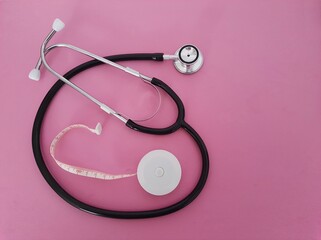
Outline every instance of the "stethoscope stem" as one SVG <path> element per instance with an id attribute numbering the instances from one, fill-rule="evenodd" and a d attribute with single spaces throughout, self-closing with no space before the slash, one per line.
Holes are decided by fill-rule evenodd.
<path id="1" fill-rule="evenodd" d="M 164 60 L 177 60 L 180 58 L 176 55 L 168 55 L 164 54 L 163 57 Z"/>

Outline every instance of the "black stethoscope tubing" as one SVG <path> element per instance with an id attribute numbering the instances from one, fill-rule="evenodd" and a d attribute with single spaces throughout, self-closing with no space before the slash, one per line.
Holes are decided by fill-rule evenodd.
<path id="1" fill-rule="evenodd" d="M 182 128 L 192 137 L 197 144 L 200 150 L 202 159 L 202 170 L 198 181 L 195 187 L 186 197 L 174 204 L 160 209 L 139 211 L 123 211 L 111 210 L 95 207 L 85 203 L 75 198 L 62 188 L 51 174 L 44 161 L 41 148 L 40 140 L 42 123 L 47 110 L 56 93 L 60 90 L 65 83 L 59 80 L 53 85 L 44 98 L 37 112 L 34 123 L 32 133 L 32 147 L 36 163 L 42 175 L 50 186 L 60 197 L 73 206 L 79 209 L 92 214 L 105 217 L 124 219 L 135 219 L 156 217 L 166 215 L 177 211 L 183 208 L 192 202 L 200 193 L 204 187 L 209 173 L 209 158 L 206 146 L 201 138 L 198 134 L 189 124 L 184 121 L 185 112 L 183 103 L 174 91 L 166 84 L 159 79 L 153 78 L 151 82 L 154 85 L 164 90 L 174 101 L 178 109 L 178 115 L 176 121 L 170 126 L 163 128 L 151 128 L 140 125 L 131 120 L 127 121 L 126 126 L 137 131 L 149 134 L 163 135 L 172 133 Z M 109 60 L 116 62 L 121 61 L 144 60 L 148 60 L 163 61 L 163 53 L 152 53 L 150 54 L 123 54 L 104 57 Z M 63 76 L 70 80 L 71 78 L 84 71 L 93 67 L 104 64 L 97 60 L 91 60 L 80 65 L 72 69 Z"/>

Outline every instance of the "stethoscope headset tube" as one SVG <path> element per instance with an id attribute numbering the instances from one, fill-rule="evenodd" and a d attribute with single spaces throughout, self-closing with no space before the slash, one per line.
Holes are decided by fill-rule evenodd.
<path id="1" fill-rule="evenodd" d="M 34 123 L 32 133 L 32 145 L 33 151 L 37 165 L 42 175 L 53 190 L 62 198 L 70 204 L 75 207 L 86 212 L 96 215 L 106 217 L 124 219 L 135 219 L 156 217 L 166 215 L 177 211 L 183 208 L 192 202 L 200 193 L 204 187 L 209 173 L 209 158 L 206 146 L 201 138 L 195 130 L 184 120 L 185 114 L 184 106 L 181 100 L 173 90 L 167 84 L 154 77 L 150 83 L 164 90 L 175 102 L 178 110 L 178 115 L 176 121 L 170 126 L 163 128 L 151 128 L 140 125 L 129 119 L 125 125 L 134 130 L 144 133 L 162 135 L 172 133 L 182 128 L 191 136 L 196 143 L 200 151 L 202 160 L 202 167 L 199 179 L 195 187 L 186 197 L 174 204 L 160 209 L 140 211 L 123 211 L 111 210 L 95 207 L 85 203 L 75 198 L 62 188 L 54 178 L 47 167 L 42 154 L 40 140 L 42 123 L 47 110 L 56 94 L 65 84 L 63 81 L 59 80 L 53 85 L 44 98 L 37 112 Z M 109 56 L 104 58 L 113 62 L 137 60 L 148 60 L 163 61 L 163 53 L 153 53 L 151 54 L 126 54 Z M 78 74 L 86 70 L 97 66 L 103 64 L 100 60 L 91 60 L 80 65 L 72 69 L 63 76 L 69 80 Z"/>

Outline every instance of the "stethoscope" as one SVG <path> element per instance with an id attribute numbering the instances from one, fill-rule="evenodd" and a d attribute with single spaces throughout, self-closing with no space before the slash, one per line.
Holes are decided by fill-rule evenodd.
<path id="1" fill-rule="evenodd" d="M 203 141 L 197 132 L 184 120 L 185 114 L 184 106 L 181 100 L 173 90 L 169 86 L 159 79 L 146 76 L 135 70 L 118 64 L 115 62 L 138 60 L 151 60 L 156 61 L 173 60 L 175 68 L 181 73 L 190 74 L 197 71 L 202 67 L 203 59 L 201 52 L 194 45 L 186 45 L 182 47 L 173 55 L 166 55 L 162 53 L 150 53 L 128 54 L 115 55 L 106 57 L 101 57 L 92 53 L 69 44 L 55 44 L 47 47 L 47 44 L 56 33 L 64 28 L 64 24 L 61 20 L 56 19 L 53 24 L 51 30 L 41 45 L 40 58 L 37 63 L 35 68 L 29 73 L 29 78 L 36 80 L 40 80 L 40 69 L 42 65 L 54 75 L 60 79 L 53 85 L 44 98 L 37 112 L 33 126 L 32 137 L 32 145 L 35 158 L 38 167 L 41 173 L 47 182 L 58 195 L 73 206 L 79 209 L 92 214 L 106 217 L 126 219 L 148 218 L 161 216 L 175 212 L 183 208 L 192 202 L 201 192 L 207 180 L 209 169 L 209 159 L 207 149 Z M 202 159 L 202 170 L 198 182 L 192 191 L 182 199 L 176 203 L 163 208 L 143 211 L 123 211 L 103 209 L 85 203 L 75 198 L 62 188 L 51 174 L 47 167 L 43 158 L 40 141 L 41 129 L 42 123 L 48 107 L 56 94 L 65 83 L 99 106 L 105 112 L 115 117 L 124 123 L 130 129 L 144 133 L 158 135 L 163 135 L 173 133 L 182 127 L 193 139 L 196 143 L 200 151 Z M 177 106 L 178 114 L 175 122 L 169 126 L 161 128 L 154 128 L 141 125 L 117 112 L 88 93 L 70 81 L 71 78 L 84 71 L 104 63 L 115 67 L 141 79 L 145 82 L 163 90 L 171 97 Z M 72 69 L 63 76 L 58 73 L 49 66 L 45 57 L 48 52 L 58 47 L 62 47 L 71 49 L 95 59 L 84 63 Z"/>

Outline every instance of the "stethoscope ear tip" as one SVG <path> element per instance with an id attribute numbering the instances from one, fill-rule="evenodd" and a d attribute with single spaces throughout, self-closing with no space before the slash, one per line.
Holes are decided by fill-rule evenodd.
<path id="1" fill-rule="evenodd" d="M 40 77 L 40 70 L 35 68 L 36 69 L 33 69 L 30 71 L 28 76 L 29 78 L 30 79 L 35 81 L 39 81 Z"/>
<path id="2" fill-rule="evenodd" d="M 64 22 L 63 22 L 58 18 L 56 18 L 53 23 L 52 25 L 52 29 L 56 31 L 57 32 L 61 31 L 65 26 Z"/>

